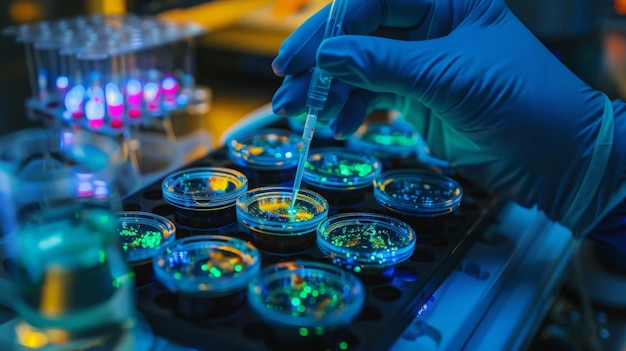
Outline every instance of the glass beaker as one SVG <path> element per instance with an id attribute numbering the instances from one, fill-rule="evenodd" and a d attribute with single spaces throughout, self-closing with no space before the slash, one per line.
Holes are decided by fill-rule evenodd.
<path id="1" fill-rule="evenodd" d="M 6 136 L 0 142 L 0 178 L 4 183 L 7 213 L 13 219 L 4 223 L 4 254 L 9 263 L 13 305 L 19 318 L 16 327 L 16 349 L 85 350 L 96 342 L 111 350 L 134 350 L 138 348 L 134 332 L 137 321 L 134 306 L 134 278 L 122 254 L 116 229 L 117 221 L 115 213 L 122 209 L 118 188 L 124 176 L 120 171 L 126 163 L 125 151 L 117 140 L 101 135 L 79 130 L 55 129 L 30 129 Z"/>

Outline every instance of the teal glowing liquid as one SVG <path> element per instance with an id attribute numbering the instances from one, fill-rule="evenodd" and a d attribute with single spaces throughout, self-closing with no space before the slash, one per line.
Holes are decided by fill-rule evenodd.
<path id="1" fill-rule="evenodd" d="M 79 210 L 68 213 L 66 208 L 57 208 L 31 214 L 26 221 L 22 221 L 10 248 L 16 252 L 12 264 L 12 275 L 16 292 L 16 311 L 21 319 L 29 325 L 39 330 L 60 330 L 67 334 L 70 342 L 76 342 L 72 338 L 84 333 L 92 334 L 92 337 L 118 335 L 123 336 L 125 330 L 130 330 L 134 324 L 134 280 L 120 252 L 115 229 L 116 220 L 112 214 L 99 209 Z"/>

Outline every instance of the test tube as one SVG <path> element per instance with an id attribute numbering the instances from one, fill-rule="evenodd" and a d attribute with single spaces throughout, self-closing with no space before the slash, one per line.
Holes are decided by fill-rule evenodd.
<path id="1" fill-rule="evenodd" d="M 87 125 L 86 127 L 93 130 L 101 130 L 104 126 L 106 111 L 106 104 L 104 91 L 104 87 L 106 76 L 108 69 L 108 56 L 106 52 L 102 52 L 102 47 L 94 40 L 79 53 L 76 55 L 81 65 L 84 76 L 86 94 L 84 111 Z"/>

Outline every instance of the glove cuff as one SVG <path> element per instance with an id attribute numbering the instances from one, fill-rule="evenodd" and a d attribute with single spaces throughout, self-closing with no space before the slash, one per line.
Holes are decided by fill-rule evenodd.
<path id="1" fill-rule="evenodd" d="M 601 184 L 606 187 L 609 184 L 603 184 L 603 179 L 610 161 L 613 148 L 615 131 L 614 114 L 613 106 L 611 101 L 607 96 L 603 94 L 605 105 L 600 128 L 592 154 L 583 178 L 582 182 L 578 188 L 573 200 L 566 211 L 560 222 L 567 227 L 572 229 L 574 237 L 578 239 L 588 232 L 601 218 L 600 213 L 594 211 L 593 204 L 598 202 Z M 602 207 L 598 208 L 603 211 L 602 216 L 609 210 Z M 610 193 L 613 189 L 607 189 Z"/>

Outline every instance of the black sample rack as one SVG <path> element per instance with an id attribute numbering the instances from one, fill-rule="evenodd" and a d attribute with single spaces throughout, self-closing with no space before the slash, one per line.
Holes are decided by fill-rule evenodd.
<path id="1" fill-rule="evenodd" d="M 392 280 L 365 280 L 366 290 L 365 305 L 359 317 L 349 325 L 326 334 L 319 338 L 310 338 L 297 346 L 281 341 L 280 329 L 269 325 L 252 311 L 245 299 L 240 299 L 240 304 L 235 310 L 203 318 L 189 318 L 178 312 L 178 297 L 155 282 L 150 282 L 137 287 L 137 307 L 153 328 L 154 333 L 174 342 L 202 350 L 363 350 L 386 350 L 397 340 L 438 288 L 453 270 L 457 269 L 465 253 L 473 243 L 480 239 L 485 229 L 497 215 L 503 203 L 489 193 L 458 177 L 451 176 L 463 186 L 464 193 L 460 207 L 455 211 L 436 218 L 401 218 L 415 229 L 417 236 L 416 250 L 410 259 L 398 265 Z M 249 230 L 236 222 L 217 229 L 201 229 L 186 227 L 176 222 L 174 214 L 176 209 L 163 200 L 160 180 L 128 196 L 123 201 L 125 210 L 151 212 L 168 218 L 176 224 L 178 238 L 194 235 L 218 234 L 250 240 Z M 327 195 L 330 204 L 329 215 L 344 212 L 366 212 L 392 215 L 374 199 L 373 192 L 370 188 L 366 189 L 362 201 L 348 206 L 334 206 L 332 197 Z M 227 148 L 223 147 L 182 168 L 203 167 L 225 167 L 238 170 L 248 175 L 250 171 L 234 163 L 228 156 Z M 262 252 L 262 266 L 282 261 L 301 260 L 329 262 L 315 245 L 305 251 L 290 255 Z M 424 168 L 412 160 L 387 160 L 383 172 L 392 168 Z M 291 186 L 284 183 L 271 184 L 271 178 L 249 176 L 249 189 L 270 185 Z M 312 149 L 318 146 L 328 146 L 327 141 L 314 139 Z M 331 141 L 336 146 L 341 142 Z"/>

